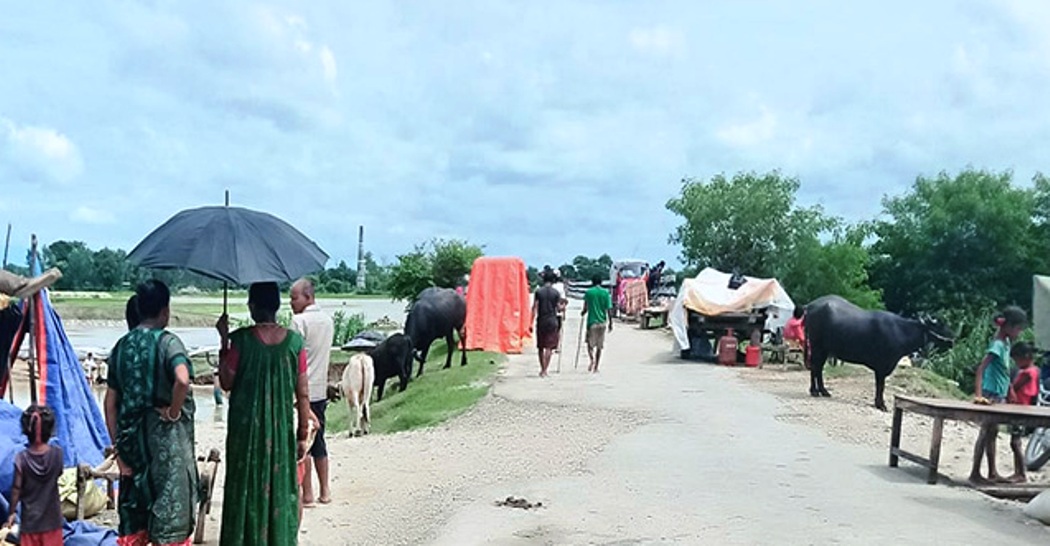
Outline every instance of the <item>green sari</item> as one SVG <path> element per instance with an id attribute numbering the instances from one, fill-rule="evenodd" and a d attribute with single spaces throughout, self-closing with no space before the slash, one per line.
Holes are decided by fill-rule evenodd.
<path id="1" fill-rule="evenodd" d="M 134 475 L 121 478 L 119 492 L 119 536 L 128 536 L 147 532 L 152 543 L 161 544 L 182 542 L 193 533 L 198 491 L 198 477 L 194 451 L 194 403 L 191 392 L 187 394 L 180 419 L 174 423 L 163 422 L 155 408 L 170 405 L 176 368 L 181 365 L 188 366 L 192 378 L 192 368 L 181 341 L 174 335 L 162 329 L 137 328 L 131 331 L 119 340 L 113 351 L 113 364 L 109 366 L 108 386 L 119 393 L 116 447 L 121 460 L 132 469 Z"/>
<path id="2" fill-rule="evenodd" d="M 290 330 L 280 344 L 268 346 L 258 339 L 251 328 L 236 330 L 230 336 L 232 347 L 237 353 L 238 361 L 229 398 L 226 468 L 220 546 L 282 546 L 296 544 L 298 535 L 298 516 L 297 449 L 294 408 L 300 353 L 304 346 L 302 336 Z"/>

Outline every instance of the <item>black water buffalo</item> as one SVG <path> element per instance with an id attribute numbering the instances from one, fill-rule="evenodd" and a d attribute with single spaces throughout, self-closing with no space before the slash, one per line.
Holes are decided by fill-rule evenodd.
<path id="1" fill-rule="evenodd" d="M 804 321 L 807 344 L 805 358 L 811 374 L 810 395 L 815 396 L 830 396 L 823 383 L 823 367 L 829 357 L 864 365 L 874 372 L 876 382 L 875 407 L 884 411 L 886 407 L 883 397 L 885 380 L 894 370 L 901 358 L 932 345 L 942 349 L 952 347 L 953 334 L 946 326 L 932 319 L 909 319 L 884 311 L 866 311 L 838 296 L 824 296 L 807 305 Z"/>
<path id="2" fill-rule="evenodd" d="M 399 391 L 404 391 L 411 379 L 413 348 L 412 340 L 404 334 L 394 334 L 384 340 L 367 353 L 373 359 L 374 373 L 374 383 L 377 388 L 377 401 L 381 400 L 387 379 L 395 377 L 399 379 Z"/>
<path id="3" fill-rule="evenodd" d="M 458 333 L 462 344 L 461 351 L 461 365 L 466 365 L 465 339 L 466 299 L 451 289 L 428 288 L 422 291 L 410 310 L 406 321 L 405 332 L 412 340 L 415 350 L 415 357 L 419 364 L 417 376 L 422 375 L 430 346 L 437 339 L 443 338 L 447 341 L 448 352 L 444 369 L 450 368 L 455 345 L 453 333 Z"/>

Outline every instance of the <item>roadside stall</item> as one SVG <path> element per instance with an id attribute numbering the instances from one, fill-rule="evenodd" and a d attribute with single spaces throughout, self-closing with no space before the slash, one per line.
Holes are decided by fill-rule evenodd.
<path id="1" fill-rule="evenodd" d="M 717 340 L 731 330 L 739 340 L 760 338 L 764 332 L 771 332 L 783 327 L 791 316 L 795 304 L 777 280 L 744 277 L 745 282 L 737 288 L 729 288 L 732 275 L 707 267 L 695 278 L 685 279 L 671 308 L 668 319 L 674 335 L 676 347 L 683 359 L 714 361 L 716 354 L 714 345 Z"/>

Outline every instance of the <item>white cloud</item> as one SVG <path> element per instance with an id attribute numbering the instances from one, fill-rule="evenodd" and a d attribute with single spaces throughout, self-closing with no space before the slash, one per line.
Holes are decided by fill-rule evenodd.
<path id="1" fill-rule="evenodd" d="M 777 116 L 763 106 L 761 110 L 761 114 L 757 119 L 723 126 L 716 131 L 717 138 L 724 143 L 734 147 L 742 148 L 751 147 L 764 143 L 773 138 L 777 127 Z"/>
<path id="2" fill-rule="evenodd" d="M 113 214 L 108 211 L 86 206 L 80 206 L 71 212 L 69 216 L 70 220 L 77 223 L 98 225 L 99 224 L 111 224 L 115 223 L 115 218 Z"/>
<path id="3" fill-rule="evenodd" d="M 0 158 L 5 158 L 24 179 L 45 179 L 64 183 L 70 181 L 82 173 L 83 163 L 78 148 L 67 136 L 52 128 L 18 124 L 10 119 L 0 116 Z"/>
<path id="4" fill-rule="evenodd" d="M 628 35 L 629 41 L 634 48 L 642 52 L 664 55 L 680 53 L 684 49 L 685 43 L 684 35 L 678 30 L 657 26 L 659 27 L 632 29 Z"/>
<path id="5" fill-rule="evenodd" d="M 330 48 L 326 46 L 322 46 L 319 53 L 326 81 L 330 84 L 334 84 L 337 77 L 337 66 L 334 54 Z"/>

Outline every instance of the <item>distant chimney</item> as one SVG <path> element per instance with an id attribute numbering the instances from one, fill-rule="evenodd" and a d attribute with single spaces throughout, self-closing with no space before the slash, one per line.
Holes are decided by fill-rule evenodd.
<path id="1" fill-rule="evenodd" d="M 366 266 L 364 248 L 364 227 L 362 224 L 359 228 L 359 239 L 358 258 L 356 284 L 357 289 L 361 291 L 366 290 Z"/>

